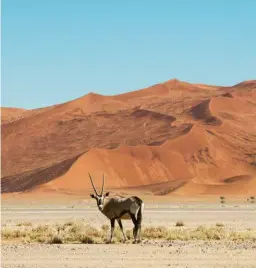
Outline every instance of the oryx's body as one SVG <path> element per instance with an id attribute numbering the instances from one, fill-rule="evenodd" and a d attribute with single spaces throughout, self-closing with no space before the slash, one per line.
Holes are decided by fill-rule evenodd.
<path id="1" fill-rule="evenodd" d="M 110 197 L 106 199 L 103 208 L 101 212 L 108 218 L 110 219 L 110 220 L 114 218 L 117 219 L 131 219 L 131 215 L 133 214 L 137 220 L 139 210 L 142 209 L 143 205 L 141 204 L 143 204 L 142 200 L 135 196 L 126 198 L 117 196 L 115 197 Z"/>
<path id="2" fill-rule="evenodd" d="M 93 184 L 92 178 L 89 174 L 96 196 L 91 194 L 91 197 L 96 199 L 99 210 L 110 220 L 111 224 L 111 234 L 109 242 L 111 242 L 115 225 L 115 221 L 117 220 L 123 235 L 125 241 L 126 237 L 124 233 L 122 224 L 121 219 L 132 219 L 134 226 L 133 233 L 135 241 L 136 242 L 139 233 L 139 240 L 140 238 L 141 224 L 144 205 L 143 201 L 139 198 L 135 196 L 129 197 L 127 198 L 119 196 L 109 197 L 105 199 L 110 193 L 103 194 L 104 186 L 104 175 L 103 180 L 102 191 L 100 195 L 97 192 Z"/>

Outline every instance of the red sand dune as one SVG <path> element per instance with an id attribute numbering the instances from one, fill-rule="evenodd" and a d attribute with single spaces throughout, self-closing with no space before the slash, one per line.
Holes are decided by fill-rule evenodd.
<path id="1" fill-rule="evenodd" d="M 100 187 L 103 171 L 106 178 L 106 188 L 111 189 L 136 189 L 159 195 L 175 194 L 180 195 L 220 194 L 247 195 L 256 193 L 256 81 L 246 81 L 232 87 L 224 87 L 201 85 L 171 80 L 164 83 L 140 90 L 114 96 L 104 96 L 92 93 L 63 104 L 32 110 L 9 108 L 2 108 L 2 193 L 8 193 L 29 191 L 34 194 L 39 191 L 69 194 L 81 194 L 92 189 L 88 177 L 89 171 L 95 179 L 96 186 Z"/>
<path id="2" fill-rule="evenodd" d="M 1 124 L 7 124 L 15 121 L 20 119 L 24 117 L 24 115 L 28 113 L 29 111 L 24 109 L 18 108 L 11 108 L 1 107 Z"/>

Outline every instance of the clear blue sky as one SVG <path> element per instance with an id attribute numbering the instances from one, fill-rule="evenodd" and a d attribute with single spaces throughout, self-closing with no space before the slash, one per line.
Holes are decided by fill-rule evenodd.
<path id="1" fill-rule="evenodd" d="M 238 82 L 256 78 L 256 0 L 250 0 L 208 0 L 154 0 L 45 0 L 2 0 L 2 106 L 33 108 L 64 102 L 84 95 L 91 91 L 107 95 L 120 93 L 145 87 L 174 78 L 190 82 L 224 85 L 232 85 Z"/>

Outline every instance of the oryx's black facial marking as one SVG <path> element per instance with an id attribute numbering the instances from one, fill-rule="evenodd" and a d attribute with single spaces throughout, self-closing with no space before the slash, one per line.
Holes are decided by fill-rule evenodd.
<path id="1" fill-rule="evenodd" d="M 109 193 L 107 193 L 103 195 L 100 195 L 96 194 L 98 195 L 91 194 L 91 195 L 92 198 L 96 199 L 97 205 L 100 211 L 101 211 L 103 210 L 104 202 L 105 197 L 109 195 Z"/>

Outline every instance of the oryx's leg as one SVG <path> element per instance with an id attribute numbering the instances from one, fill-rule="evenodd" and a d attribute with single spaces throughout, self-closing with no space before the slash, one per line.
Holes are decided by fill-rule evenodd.
<path id="1" fill-rule="evenodd" d="M 140 215 L 137 219 L 137 223 L 138 233 L 138 242 L 142 241 L 141 240 L 141 226 L 142 218 Z"/>
<path id="2" fill-rule="evenodd" d="M 115 226 L 115 219 L 111 219 L 110 222 L 111 220 L 111 231 L 110 238 L 108 242 L 111 243 L 112 241 L 113 234 Z"/>
<path id="3" fill-rule="evenodd" d="M 141 224 L 138 224 L 138 242 L 142 241 L 141 240 Z"/>
<path id="4" fill-rule="evenodd" d="M 136 218 L 134 214 L 130 214 L 132 220 L 134 225 L 133 231 L 134 241 L 136 244 L 138 231 L 138 226 Z"/>
<path id="5" fill-rule="evenodd" d="M 122 223 L 121 219 L 117 219 L 117 221 L 121 230 L 122 234 L 123 234 L 124 242 L 127 240 L 126 236 L 124 232 Z"/>

